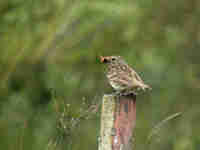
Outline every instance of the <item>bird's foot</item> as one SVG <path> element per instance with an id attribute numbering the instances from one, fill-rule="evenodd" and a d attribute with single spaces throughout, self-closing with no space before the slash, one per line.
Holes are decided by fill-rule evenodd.
<path id="1" fill-rule="evenodd" d="M 133 95 L 137 95 L 138 93 L 135 91 L 129 91 L 125 90 L 123 91 L 115 91 L 114 93 L 115 95 L 120 97 L 123 96 Z"/>
<path id="2" fill-rule="evenodd" d="M 133 95 L 137 95 L 138 93 L 137 92 L 132 90 L 133 91 L 125 91 L 124 94 L 123 92 L 124 96 Z"/>

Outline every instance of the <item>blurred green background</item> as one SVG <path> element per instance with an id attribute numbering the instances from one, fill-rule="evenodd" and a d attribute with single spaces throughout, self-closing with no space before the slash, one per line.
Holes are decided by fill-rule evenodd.
<path id="1" fill-rule="evenodd" d="M 94 0 L 1 0 L 0 5 L 0 132 L 0 149 L 5 150 L 45 150 L 80 150 L 97 149 L 100 119 L 99 112 L 91 117 L 90 105 L 101 103 L 102 94 L 112 92 L 105 78 L 103 67 L 96 58 L 100 55 L 121 55 L 140 75 L 146 83 L 152 86 L 153 90 L 137 97 L 137 124 L 135 130 L 136 150 L 193 150 L 200 149 L 200 65 L 200 0 L 175 0 L 171 1 L 165 0 Z M 183 112 L 182 116 L 169 122 L 147 143 L 147 137 L 154 126 L 168 116 L 177 112 Z"/>

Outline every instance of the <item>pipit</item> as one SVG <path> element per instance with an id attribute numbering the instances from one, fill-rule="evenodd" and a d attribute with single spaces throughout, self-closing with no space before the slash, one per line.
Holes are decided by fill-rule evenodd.
<path id="1" fill-rule="evenodd" d="M 151 87 L 143 82 L 143 81 L 137 73 L 119 56 L 104 56 L 106 57 L 100 56 L 100 61 L 105 64 L 107 65 L 107 67 L 106 76 L 109 82 L 109 83 L 116 92 L 116 93 L 121 95 L 133 94 L 137 95 L 137 93 L 139 90 L 143 90 L 144 91 L 147 89 L 151 90 Z"/>

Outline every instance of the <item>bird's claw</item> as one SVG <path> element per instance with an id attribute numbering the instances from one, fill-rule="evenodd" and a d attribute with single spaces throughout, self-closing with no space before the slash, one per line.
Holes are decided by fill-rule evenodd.
<path id="1" fill-rule="evenodd" d="M 115 95 L 120 97 L 121 96 L 127 96 L 132 94 L 135 95 L 139 94 L 135 91 L 117 91 L 114 93 Z"/>

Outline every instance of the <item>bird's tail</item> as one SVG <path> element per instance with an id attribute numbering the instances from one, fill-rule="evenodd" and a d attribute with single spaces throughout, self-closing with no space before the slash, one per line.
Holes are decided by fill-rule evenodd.
<path id="1" fill-rule="evenodd" d="M 143 91 L 149 90 L 153 90 L 152 89 L 149 85 L 145 84 L 144 83 L 142 87 Z"/>

